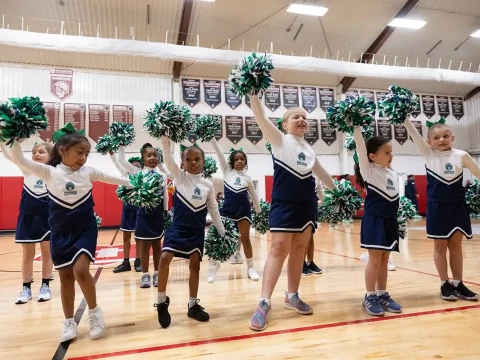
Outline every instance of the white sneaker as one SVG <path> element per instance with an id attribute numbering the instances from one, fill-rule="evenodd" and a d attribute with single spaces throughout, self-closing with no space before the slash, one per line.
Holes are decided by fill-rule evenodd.
<path id="1" fill-rule="evenodd" d="M 96 312 L 89 313 L 88 320 L 87 318 L 87 323 L 90 328 L 90 332 L 89 334 L 91 339 L 94 340 L 101 338 L 104 332 L 105 328 L 105 324 L 103 315 L 103 311 L 97 305 L 97 310 L 94 311 Z"/>
<path id="2" fill-rule="evenodd" d="M 31 288 L 24 286 L 22 291 L 18 297 L 16 303 L 17 304 L 24 304 L 28 302 L 28 301 L 32 299 L 32 295 Z"/>
<path id="3" fill-rule="evenodd" d="M 396 267 L 389 259 L 387 266 L 389 271 L 396 271 Z"/>
<path id="4" fill-rule="evenodd" d="M 237 264 L 237 262 L 236 253 L 234 254 L 229 258 L 228 263 L 231 264 Z"/>
<path id="5" fill-rule="evenodd" d="M 49 286 L 45 285 L 47 284 L 42 284 L 38 297 L 38 302 L 42 302 L 49 301 L 51 298 L 51 292 Z"/>
<path id="6" fill-rule="evenodd" d="M 257 272 L 253 269 L 255 268 L 249 268 L 248 271 L 248 276 L 251 280 L 256 281 L 260 280 L 259 279 L 259 276 Z"/>
<path id="7" fill-rule="evenodd" d="M 359 258 L 360 260 L 366 264 L 368 263 L 369 256 L 368 252 L 366 252 L 362 254 Z"/>
<path id="8" fill-rule="evenodd" d="M 209 262 L 208 277 L 208 283 L 212 283 L 214 282 L 216 278 L 216 274 L 220 266 L 220 264 L 216 262 Z"/>
<path id="9" fill-rule="evenodd" d="M 240 253 L 235 253 L 234 255 L 235 255 L 237 265 L 238 264 L 243 264 L 243 259 Z"/>
<path id="10" fill-rule="evenodd" d="M 78 327 L 74 319 L 70 318 L 71 319 L 65 319 L 63 322 L 63 331 L 60 342 L 63 342 L 71 340 L 77 337 L 78 333 Z"/>

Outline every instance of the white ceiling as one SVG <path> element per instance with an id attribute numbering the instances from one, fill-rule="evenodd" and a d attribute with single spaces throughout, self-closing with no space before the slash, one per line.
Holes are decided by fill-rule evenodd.
<path id="1" fill-rule="evenodd" d="M 307 55 L 344 59 L 357 59 L 377 37 L 407 0 L 305 0 L 305 2 L 330 8 L 323 18 L 291 14 L 284 11 L 292 0 L 217 0 L 213 2 L 194 0 L 187 44 L 197 46 L 197 40 L 202 47 L 226 48 L 230 39 L 230 49 L 236 49 L 269 51 L 273 42 L 273 52 L 301 56 Z M 62 20 L 67 34 L 78 35 L 79 25 L 84 36 L 97 36 L 114 38 L 131 39 L 132 35 L 138 40 L 162 42 L 167 38 L 170 43 L 176 43 L 180 26 L 184 0 L 0 0 L 0 27 L 3 18 L 1 14 L 5 15 L 5 27 L 12 29 L 21 29 L 23 20 L 24 30 L 60 33 Z M 419 30 L 396 29 L 374 58 L 377 63 L 386 62 L 404 65 L 415 66 L 417 59 L 420 66 L 447 67 L 451 64 L 452 69 L 458 69 L 462 61 L 462 70 L 477 70 L 480 64 L 480 38 L 470 38 L 469 34 L 480 27 L 480 0 L 420 0 L 407 17 L 427 20 L 427 25 Z M 70 54 L 42 50 L 7 48 L 0 44 L 0 61 L 52 66 L 68 66 L 82 68 L 172 75 L 173 64 L 168 61 L 130 57 Z M 273 75 L 277 82 L 334 86 L 342 79 L 336 76 L 321 74 L 303 74 L 275 71 Z M 467 94 L 473 87 L 433 82 L 410 81 L 405 84 L 415 91 L 442 94 Z M 225 78 L 230 71 L 230 67 L 183 64 L 182 76 L 195 76 Z M 390 85 L 388 81 L 358 78 L 351 87 L 358 88 L 384 88 Z M 147 4 L 150 8 L 150 23 L 147 25 Z M 428 51 L 441 40 L 440 44 L 427 56 Z"/>

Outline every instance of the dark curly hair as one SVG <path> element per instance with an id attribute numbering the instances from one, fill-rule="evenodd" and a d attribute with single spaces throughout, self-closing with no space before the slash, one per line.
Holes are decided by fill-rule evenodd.
<path id="1" fill-rule="evenodd" d="M 245 168 L 248 169 L 248 162 L 247 157 L 244 151 L 240 150 L 234 150 L 230 153 L 229 158 L 229 164 L 231 169 L 233 169 L 234 168 L 235 158 L 237 154 L 242 154 L 245 159 Z"/>

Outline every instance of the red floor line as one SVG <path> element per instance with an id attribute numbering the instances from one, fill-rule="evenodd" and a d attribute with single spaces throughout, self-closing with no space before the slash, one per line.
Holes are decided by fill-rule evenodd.
<path id="1" fill-rule="evenodd" d="M 406 314 L 390 315 L 383 317 L 374 317 L 363 319 L 308 326 L 282 330 L 257 332 L 232 336 L 208 339 L 186 342 L 163 345 L 149 347 L 137 349 L 124 350 L 100 354 L 89 355 L 69 358 L 69 360 L 90 360 L 107 358 L 167 350 L 188 347 L 192 347 L 210 344 L 220 343 L 273 336 L 315 330 L 370 323 L 422 316 L 447 313 L 470 310 L 476 309 L 480 309 L 480 304 L 476 305 L 471 305 L 454 308 L 442 309 L 411 313 Z"/>

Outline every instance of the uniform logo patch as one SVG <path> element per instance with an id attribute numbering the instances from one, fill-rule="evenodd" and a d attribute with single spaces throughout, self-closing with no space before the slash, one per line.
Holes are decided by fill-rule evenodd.
<path id="1" fill-rule="evenodd" d="M 39 179 L 36 181 L 36 185 L 35 183 L 34 188 L 43 189 L 43 184 L 44 184 L 43 180 Z"/>
<path id="2" fill-rule="evenodd" d="M 395 189 L 393 181 L 389 178 L 387 180 L 387 184 L 386 189 L 389 190 L 395 190 Z"/>
<path id="3" fill-rule="evenodd" d="M 235 185 L 240 185 L 241 184 L 241 180 L 238 176 L 235 180 L 235 184 L 234 182 Z"/>
<path id="4" fill-rule="evenodd" d="M 445 169 L 444 174 L 454 174 L 453 165 L 449 163 L 448 162 L 445 166 Z"/>
<path id="5" fill-rule="evenodd" d="M 198 200 L 202 200 L 201 191 L 198 187 L 194 189 L 194 195 L 192 195 L 192 199 Z"/>
<path id="6" fill-rule="evenodd" d="M 77 195 L 77 191 L 73 190 L 75 189 L 75 184 L 71 182 L 68 182 L 65 186 L 66 191 L 64 193 L 65 196 L 72 195 Z"/>
<path id="7" fill-rule="evenodd" d="M 298 154 L 297 166 L 298 165 L 308 166 L 307 165 L 307 164 L 305 160 L 306 160 L 306 158 L 305 154 L 302 152 Z"/>

